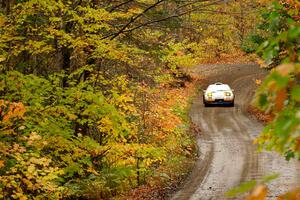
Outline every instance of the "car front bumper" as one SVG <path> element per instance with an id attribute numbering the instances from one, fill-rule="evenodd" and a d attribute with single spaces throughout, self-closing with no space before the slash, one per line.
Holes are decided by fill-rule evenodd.
<path id="1" fill-rule="evenodd" d="M 207 97 L 203 99 L 205 104 L 230 104 L 234 103 L 234 98 L 221 98 L 217 99 L 213 98 L 207 98 Z"/>

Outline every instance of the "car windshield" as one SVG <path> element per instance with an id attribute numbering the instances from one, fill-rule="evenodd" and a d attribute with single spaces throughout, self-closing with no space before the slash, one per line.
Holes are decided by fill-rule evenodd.
<path id="1" fill-rule="evenodd" d="M 207 89 L 208 92 L 222 91 L 226 91 L 231 90 L 229 86 L 225 84 L 221 84 L 223 85 L 210 85 Z"/>

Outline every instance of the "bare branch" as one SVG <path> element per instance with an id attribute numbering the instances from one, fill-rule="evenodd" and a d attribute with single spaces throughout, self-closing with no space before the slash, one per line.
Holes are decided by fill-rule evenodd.
<path id="1" fill-rule="evenodd" d="M 154 4 L 153 4 L 147 8 L 141 13 L 131 18 L 129 22 L 125 25 L 116 33 L 103 37 L 102 39 L 105 39 L 111 36 L 114 36 L 110 39 L 112 40 L 114 39 L 124 32 L 127 27 L 128 27 L 138 19 L 144 15 L 144 14 L 158 5 L 164 1 L 166 0 L 159 0 Z"/>
<path id="2" fill-rule="evenodd" d="M 116 33 L 112 33 L 101 38 L 102 40 L 107 38 L 112 37 L 111 40 L 112 40 L 119 36 L 120 34 L 130 32 L 140 28 L 146 26 L 156 23 L 169 20 L 173 18 L 177 18 L 185 15 L 195 11 L 201 11 L 201 8 L 204 8 L 209 6 L 218 4 L 224 2 L 224 0 L 217 0 L 206 4 L 193 7 L 193 8 L 186 11 L 182 12 L 178 14 L 171 15 L 164 18 L 159 19 L 143 23 L 132 28 L 128 29 L 126 29 L 140 17 L 144 14 L 149 10 L 153 8 L 165 0 L 161 0 L 157 2 L 149 7 L 141 13 L 135 17 L 130 20 L 127 24 Z M 207 1 L 202 1 L 205 2 Z"/>
<path id="3" fill-rule="evenodd" d="M 112 8 L 111 8 L 109 12 L 111 13 L 112 12 L 118 8 L 123 6 L 134 1 L 135 0 L 128 0 L 124 2 L 117 5 Z"/>

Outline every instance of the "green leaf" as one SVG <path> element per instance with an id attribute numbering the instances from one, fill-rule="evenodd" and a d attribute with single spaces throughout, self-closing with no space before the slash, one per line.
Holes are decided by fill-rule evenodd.
<path id="1" fill-rule="evenodd" d="M 296 101 L 300 101 L 300 86 L 295 86 L 297 87 L 293 87 L 291 91 L 291 95 L 292 99 Z"/>
<path id="2" fill-rule="evenodd" d="M 265 94 L 261 94 L 259 97 L 258 103 L 261 108 L 265 107 L 267 105 L 268 101 L 268 96 Z"/>
<path id="3" fill-rule="evenodd" d="M 288 32 L 288 38 L 292 40 L 293 39 L 299 39 L 300 35 L 300 26 L 296 26 L 298 27 L 291 27 L 291 28 Z"/>
<path id="4" fill-rule="evenodd" d="M 277 173 L 275 174 L 274 174 L 262 177 L 261 183 L 265 184 L 270 182 L 278 178 L 280 175 L 281 174 Z"/>
<path id="5" fill-rule="evenodd" d="M 275 72 L 276 73 L 272 73 L 271 78 L 272 76 L 273 80 L 275 80 L 277 88 L 277 89 L 281 89 L 286 87 L 290 79 L 289 77 L 285 77 L 280 75 L 279 73 Z"/>
<path id="6" fill-rule="evenodd" d="M 251 190 L 257 185 L 257 181 L 255 180 L 250 181 L 245 183 L 243 183 L 239 186 L 232 189 L 227 192 L 226 191 L 226 196 L 230 197 L 234 197 L 238 195 L 239 194 L 241 194 L 247 192 Z"/>

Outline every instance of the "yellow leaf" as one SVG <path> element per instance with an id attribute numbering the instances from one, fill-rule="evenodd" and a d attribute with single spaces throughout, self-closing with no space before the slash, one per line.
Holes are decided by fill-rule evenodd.
<path id="1" fill-rule="evenodd" d="M 132 8 L 128 10 L 128 13 L 136 14 L 140 14 L 143 10 L 137 7 L 133 8 Z"/>
<path id="2" fill-rule="evenodd" d="M 0 56 L 0 63 L 6 60 L 7 59 L 3 56 Z"/>
<path id="3" fill-rule="evenodd" d="M 258 59 L 257 62 L 261 68 L 264 68 L 268 66 L 265 62 L 264 60 L 260 59 Z"/>
<path id="4" fill-rule="evenodd" d="M 70 120 L 76 120 L 77 118 L 77 116 L 73 114 L 71 114 L 68 116 Z"/>
<path id="5" fill-rule="evenodd" d="M 4 25 L 6 21 L 6 20 L 4 16 L 0 16 L 0 27 L 4 26 Z"/>
<path id="6" fill-rule="evenodd" d="M 99 175 L 99 173 L 92 167 L 88 167 L 87 172 L 89 172 L 95 175 Z"/>
<path id="7" fill-rule="evenodd" d="M 262 81 L 260 79 L 256 79 L 255 82 L 257 85 L 261 85 Z"/>

